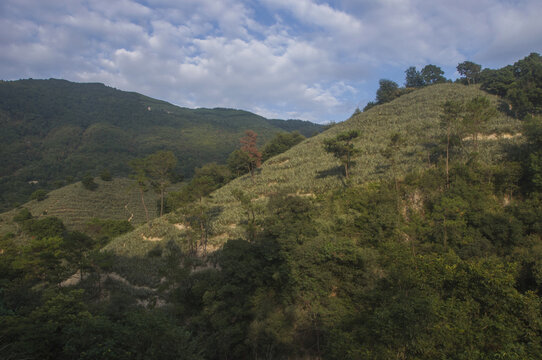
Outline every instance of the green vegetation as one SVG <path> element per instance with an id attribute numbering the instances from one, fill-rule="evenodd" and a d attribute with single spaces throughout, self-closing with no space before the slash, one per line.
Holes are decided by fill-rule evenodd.
<path id="1" fill-rule="evenodd" d="M 59 218 L 71 230 L 86 231 L 87 223 L 93 219 L 126 220 L 135 225 L 139 225 L 146 222 L 145 210 L 142 205 L 139 191 L 136 182 L 126 179 L 116 178 L 111 181 L 103 181 L 99 179 L 94 179 L 98 187 L 95 191 L 89 191 L 84 188 L 81 183 L 75 183 L 47 193 L 47 198 L 41 201 L 34 200 L 24 204 L 23 208 L 28 210 L 34 217 L 41 218 L 52 216 Z M 11 220 L 21 209 L 15 209 L 0 215 L 0 236 L 10 233 L 18 235 L 18 226 Z M 143 194 L 146 203 L 155 205 L 159 200 L 158 195 L 152 191 Z M 149 217 L 154 218 L 159 215 L 159 208 L 152 206 L 149 210 Z M 181 185 L 176 183 L 171 189 L 173 191 L 178 190 Z"/>
<path id="2" fill-rule="evenodd" d="M 482 89 L 494 94 L 501 96 L 508 104 L 508 110 L 517 117 L 522 118 L 528 115 L 542 114 L 542 57 L 536 53 L 532 53 L 523 59 L 518 61 L 513 65 L 509 65 L 497 70 L 485 69 L 480 74 Z"/>
<path id="3" fill-rule="evenodd" d="M 457 65 L 457 70 L 460 74 L 464 76 L 462 80 L 466 80 L 467 85 L 474 84 L 476 83 L 479 78 L 481 70 L 481 65 L 474 63 L 470 61 L 466 61 L 461 63 Z"/>
<path id="4" fill-rule="evenodd" d="M 292 147 L 296 145 L 306 138 L 298 132 L 295 131 L 291 133 L 280 133 L 276 134 L 273 138 L 266 143 L 262 151 L 262 161 L 265 161 L 272 157 L 280 154 L 286 151 Z"/>
<path id="5" fill-rule="evenodd" d="M 0 348 L 12 358 L 68 359 L 259 359 L 542 359 L 542 116 L 528 116 L 524 122 L 497 111 L 501 98 L 481 92 L 479 86 L 444 83 L 422 87 L 359 114 L 266 160 L 259 170 L 233 179 L 229 167 L 213 163 L 197 168 L 194 177 L 170 193 L 164 204 L 169 213 L 135 228 L 123 217 L 106 216 L 87 220 L 81 234 L 59 218 L 34 211 L 40 206 L 58 201 L 57 192 L 78 191 L 77 198 L 111 192 L 122 179 L 100 180 L 95 191 L 87 191 L 80 185 L 52 191 L 45 200 L 27 202 L 28 207 L 2 215 L 2 224 L 13 229 L 0 235 Z M 136 167 L 131 196 L 144 220 L 144 204 L 138 196 L 151 196 L 144 167 Z M 257 150 L 255 140 L 249 136 L 243 144 Z M 344 170 L 345 147 L 349 164 Z"/>
<path id="6" fill-rule="evenodd" d="M 187 178 L 191 176 L 195 167 L 200 167 L 209 162 L 224 163 L 229 155 L 238 145 L 238 140 L 247 128 L 258 133 L 261 146 L 277 132 L 298 130 L 310 136 L 323 130 L 323 126 L 297 120 L 286 121 L 272 120 L 244 111 L 229 109 L 189 109 L 179 107 L 135 93 L 124 92 L 95 83 L 81 84 L 60 80 L 44 80 L 0 81 L 0 122 L 2 126 L 0 137 L 0 210 L 5 211 L 25 202 L 34 191 L 41 188 L 48 191 L 82 179 L 86 174 L 95 177 L 107 171 L 113 177 L 127 176 L 132 171 L 127 163 L 136 158 L 142 158 L 160 150 L 171 150 L 179 160 L 176 172 Z"/>
<path id="7" fill-rule="evenodd" d="M 38 189 L 31 194 L 30 199 L 33 200 L 42 201 L 46 199 L 47 197 L 47 191 L 46 191 L 42 189 Z"/>
<path id="8" fill-rule="evenodd" d="M 384 180 L 326 191 L 315 199 L 278 192 L 258 212 L 252 198 L 239 192 L 235 195 L 247 210 L 246 239 L 231 239 L 209 257 L 191 257 L 188 240 L 177 238 L 162 222 L 153 222 L 144 226 L 163 241 L 144 240 L 140 257 L 126 257 L 128 253 L 116 250 L 116 255 L 92 252 L 93 242 L 78 234 L 67 234 L 55 218 L 27 229 L 43 240 L 30 242 L 19 254 L 10 250 L 2 256 L 3 277 L 1 345 L 17 357 L 44 358 L 70 357 L 85 354 L 90 358 L 125 358 L 184 357 L 205 359 L 271 357 L 371 359 L 408 358 L 449 358 L 480 359 L 489 358 L 536 359 L 542 357 L 542 328 L 540 264 L 542 233 L 541 193 L 520 185 L 514 192 L 515 200 L 504 207 L 506 196 L 502 191 L 500 175 L 509 163 L 486 165 L 475 160 L 451 162 L 449 189 L 442 186 L 445 177 L 442 165 L 405 175 L 398 194 L 393 181 Z M 72 271 L 82 271 L 84 281 L 61 287 L 54 285 Z M 144 274 L 132 273 L 132 278 L 119 276 L 129 260 L 146 269 Z M 535 144 L 530 140 L 518 150 L 526 157 Z M 19 215 L 23 222 L 32 222 L 25 213 Z M 2 238 L 2 248 L 8 249 L 9 239 Z M 128 249 L 130 239 L 121 236 Z M 137 345 L 128 339 L 137 335 Z M 199 222 L 189 222 L 195 230 Z"/>
<path id="9" fill-rule="evenodd" d="M 85 174 L 81 182 L 84 188 L 88 190 L 93 191 L 97 189 L 99 185 L 94 182 L 94 179 L 89 173 Z"/>
<path id="10" fill-rule="evenodd" d="M 246 212 L 232 194 L 237 191 L 241 191 L 251 197 L 256 214 L 262 210 L 272 194 L 285 191 L 293 195 L 313 197 L 324 191 L 344 186 L 344 168 L 333 155 L 326 153 L 323 141 L 353 130 L 359 131 L 360 135 L 352 141 L 353 146 L 360 151 L 350 159 L 354 165 L 349 170 L 349 182 L 351 186 L 393 177 L 392 172 L 396 171 L 399 183 L 406 173 L 419 171 L 436 166 L 446 156 L 443 141 L 446 132 L 440 126 L 444 98 L 464 103 L 478 96 L 487 96 L 493 106 L 498 106 L 498 98 L 484 93 L 477 87 L 445 83 L 422 88 L 400 97 L 393 101 L 364 112 L 332 127 L 324 133 L 305 140 L 291 149 L 264 162 L 252 181 L 250 175 L 240 176 L 212 193 L 209 198 L 203 200 L 212 211 L 213 219 L 209 236 L 209 246 L 216 248 L 221 246 L 226 239 L 245 236 L 245 229 L 237 224 L 246 219 Z M 504 149 L 516 146 L 523 142 L 521 122 L 500 113 L 486 125 L 479 139 L 478 159 L 490 164 L 502 161 L 505 156 Z M 156 236 L 145 229 L 116 239 L 108 245 L 109 249 L 131 254 L 128 244 L 142 242 L 141 234 L 150 237 Z M 394 169 L 384 154 L 393 133 L 401 134 L 404 141 L 396 155 Z M 473 140 L 465 137 L 461 146 L 454 149 L 450 156 L 457 161 L 466 161 L 474 151 Z M 172 232 L 172 238 L 182 238 L 184 233 L 170 224 L 182 224 L 182 219 L 171 214 L 164 219 L 156 219 Z M 134 249 L 133 255 L 145 255 Z"/>
<path id="11" fill-rule="evenodd" d="M 345 173 L 345 178 L 348 179 L 349 177 L 349 169 L 351 165 L 352 158 L 358 151 L 354 147 L 352 141 L 360 135 L 359 131 L 351 130 L 351 131 L 339 134 L 335 138 L 329 139 L 324 140 L 324 148 L 326 152 L 333 154 L 333 156 L 339 159 L 344 167 Z"/>
<path id="12" fill-rule="evenodd" d="M 252 130 L 245 130 L 245 136 L 240 139 L 241 146 L 240 150 L 246 154 L 246 159 L 248 160 L 245 166 L 248 170 L 253 179 L 255 170 L 261 166 L 262 156 L 261 152 L 257 149 L 257 133 Z"/>

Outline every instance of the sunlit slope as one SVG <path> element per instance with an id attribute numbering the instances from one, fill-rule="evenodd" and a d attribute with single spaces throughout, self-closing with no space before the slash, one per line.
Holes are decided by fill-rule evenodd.
<path id="1" fill-rule="evenodd" d="M 237 224 L 246 218 L 245 211 L 232 195 L 233 190 L 240 190 L 253 197 L 253 204 L 263 207 L 269 195 L 281 191 L 304 196 L 315 196 L 320 192 L 345 185 L 342 168 L 338 160 L 323 150 L 323 141 L 345 131 L 358 129 L 361 134 L 355 141 L 355 147 L 361 151 L 355 156 L 351 174 L 351 182 L 355 184 L 365 183 L 390 176 L 390 166 L 382 154 L 394 133 L 399 133 L 405 141 L 398 154 L 400 174 L 434 165 L 428 156 L 442 140 L 444 132 L 440 125 L 441 105 L 447 100 L 468 100 L 479 95 L 487 96 L 497 107 L 499 98 L 485 94 L 476 87 L 453 84 L 441 84 L 424 88 L 402 96 L 392 102 L 375 107 L 331 128 L 323 133 L 307 140 L 284 153 L 268 160 L 253 179 L 248 175 L 236 179 L 213 193 L 207 204 L 216 213 L 212 221 L 210 244 L 214 247 L 220 246 L 226 239 L 244 236 L 244 230 Z M 157 219 L 152 227 L 146 225 L 117 239 L 107 247 L 129 255 L 133 249 L 139 249 L 135 253 L 142 255 L 157 244 L 141 240 L 151 236 L 158 241 L 183 238 L 184 227 L 182 214 L 171 214 L 163 219 Z M 521 141 L 519 121 L 500 113 L 488 125 L 481 137 L 478 151 L 481 160 L 490 162 L 500 158 L 503 145 Z M 463 153 L 467 154 L 473 150 L 469 141 L 465 141 Z"/>
<path id="2" fill-rule="evenodd" d="M 34 217 L 57 216 L 70 229 L 82 230 L 87 222 L 93 218 L 123 220 L 128 220 L 135 225 L 144 223 L 146 219 L 139 192 L 131 179 L 116 178 L 111 181 L 103 181 L 99 179 L 94 179 L 98 186 L 96 190 L 92 191 L 85 189 L 80 182 L 68 185 L 50 192 L 45 200 L 41 201 L 33 200 L 21 206 L 30 210 Z M 0 215 L 0 236 L 9 232 L 17 233 L 17 226 L 12 220 L 14 215 L 21 210 L 18 208 Z M 149 211 L 149 215 L 151 219 L 158 216 L 156 203 L 158 196 L 151 191 L 143 194 Z"/>

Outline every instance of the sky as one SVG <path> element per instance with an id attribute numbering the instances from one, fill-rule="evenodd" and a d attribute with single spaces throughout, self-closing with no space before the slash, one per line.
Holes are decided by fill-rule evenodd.
<path id="1" fill-rule="evenodd" d="M 184 107 L 224 107 L 248 110 L 268 118 L 301 119 L 321 123 L 338 122 L 346 119 L 359 107 L 374 99 L 379 79 L 390 79 L 403 86 L 405 70 L 412 65 L 419 69 L 428 64 L 435 64 L 443 69 L 447 78 L 457 79 L 456 64 L 468 60 L 481 64 L 485 68 L 499 68 L 523 58 L 533 52 L 542 53 L 542 3 L 537 0 L 289 0 L 2 0 L 0 4 L 0 80 L 60 78 L 78 82 L 100 82 L 120 90 L 134 91 Z"/>

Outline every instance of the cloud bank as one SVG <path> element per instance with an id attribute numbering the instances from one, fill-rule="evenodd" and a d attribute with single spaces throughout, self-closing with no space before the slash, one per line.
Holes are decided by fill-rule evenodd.
<path id="1" fill-rule="evenodd" d="M 246 109 L 270 118 L 300 118 L 318 122 L 345 120 L 356 108 L 373 99 L 379 78 L 390 78 L 400 83 L 404 80 L 403 72 L 409 66 L 422 66 L 429 63 L 441 66 L 449 77 L 454 77 L 456 63 L 469 59 L 488 67 L 501 67 L 542 49 L 542 9 L 537 0 L 424 1 L 420 0 L 341 0 L 327 2 L 312 0 L 221 0 L 119 0 L 115 1 L 97 0 L 4 0 L 0 6 L 0 78 L 7 80 L 26 78 L 63 78 L 74 81 L 99 82 L 124 90 L 135 91 L 186 107 L 226 107 Z"/>

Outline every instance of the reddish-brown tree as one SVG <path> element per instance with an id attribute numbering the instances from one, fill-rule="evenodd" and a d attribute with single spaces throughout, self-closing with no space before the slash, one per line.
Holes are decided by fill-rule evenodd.
<path id="1" fill-rule="evenodd" d="M 241 147 L 242 151 L 248 154 L 249 160 L 248 166 L 250 173 L 253 178 L 254 175 L 254 170 L 259 167 L 260 168 L 262 155 L 259 151 L 256 144 L 257 140 L 257 133 L 252 130 L 246 130 L 244 137 L 240 139 Z"/>

